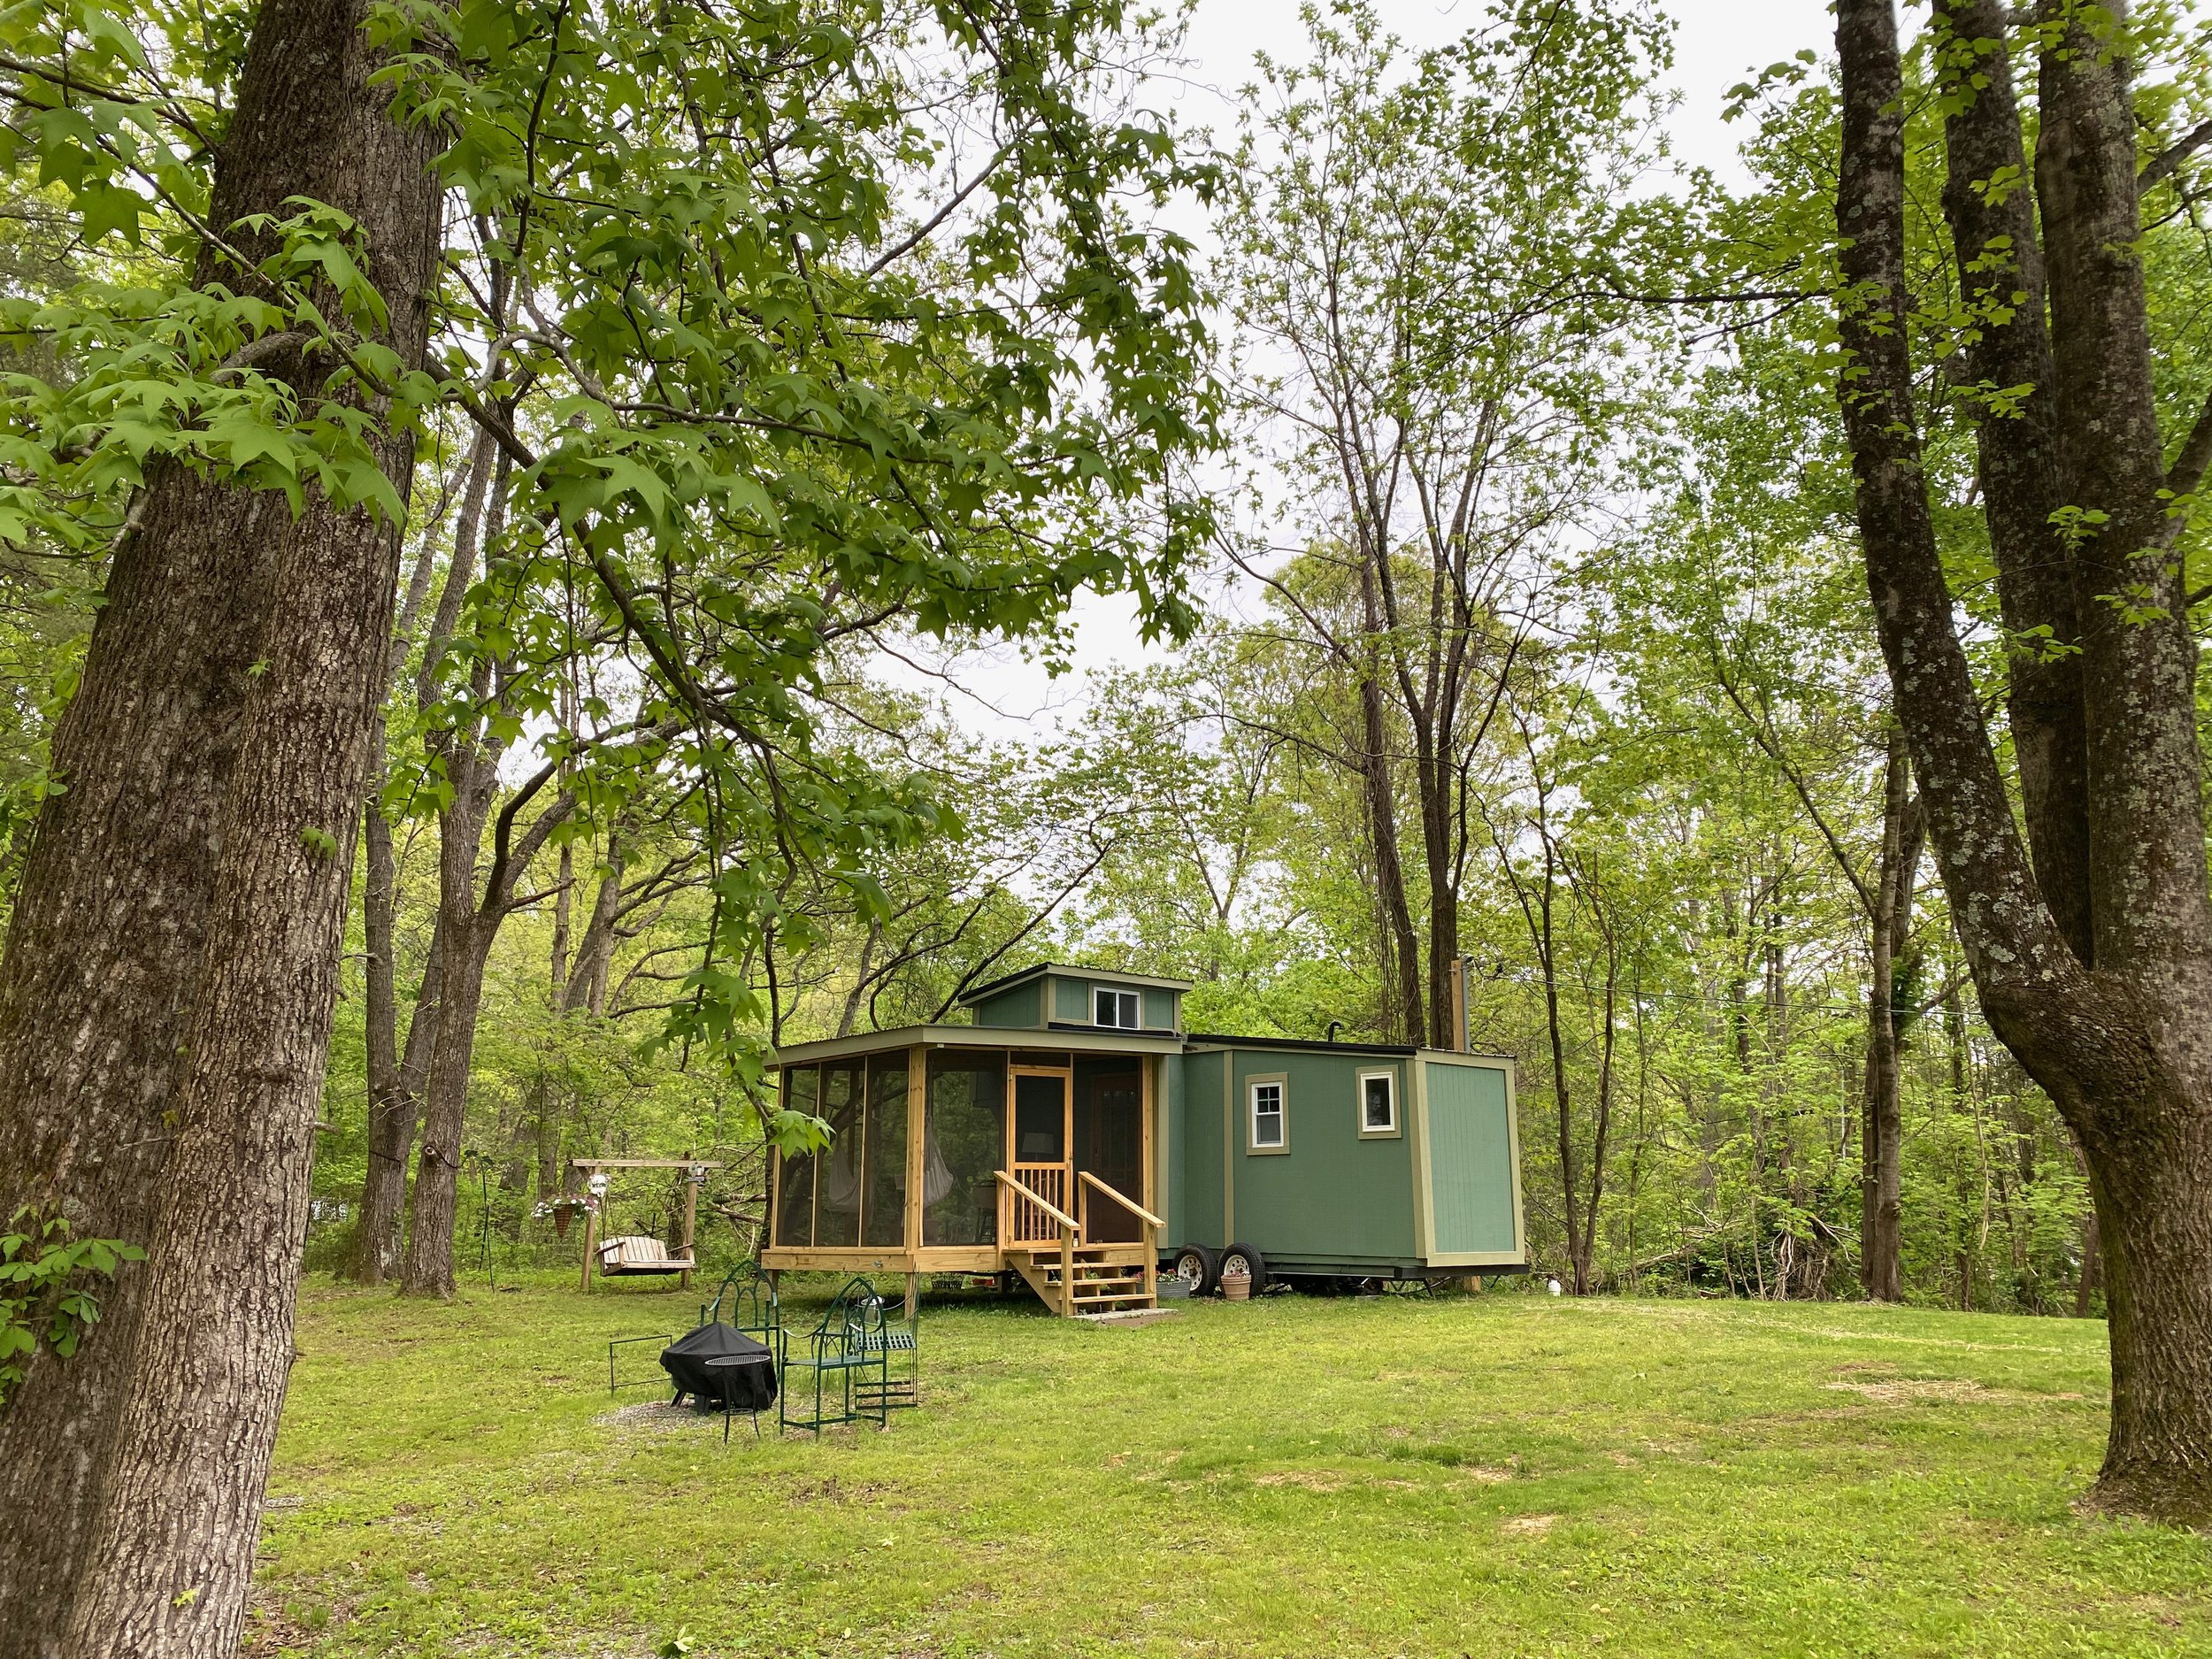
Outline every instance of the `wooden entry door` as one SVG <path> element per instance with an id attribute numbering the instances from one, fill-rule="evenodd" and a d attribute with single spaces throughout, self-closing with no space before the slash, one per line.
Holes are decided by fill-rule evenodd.
<path id="1" fill-rule="evenodd" d="M 1013 1176 L 1033 1194 L 1072 1216 L 1072 1070 L 1014 1066 L 1010 1068 L 1012 1103 L 1008 1117 L 1008 1166 Z M 1018 1193 L 1012 1194 L 1005 1239 L 1011 1244 L 1058 1241 L 1061 1225 L 1040 1207 Z"/>

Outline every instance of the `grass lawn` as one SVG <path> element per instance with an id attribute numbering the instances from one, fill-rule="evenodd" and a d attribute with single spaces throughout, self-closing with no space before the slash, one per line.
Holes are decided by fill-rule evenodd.
<path id="1" fill-rule="evenodd" d="M 342 1655 L 528 1654 L 646 1659 L 685 1629 L 697 1655 L 1997 1655 L 2212 1653 L 2212 1540 L 2073 1512 L 2101 1455 L 2107 1386 L 2102 1325 L 1843 1306 L 1559 1300 L 1526 1295 L 1192 1304 L 1180 1318 L 1133 1330 L 1061 1323 L 1028 1303 L 925 1306 L 924 1409 L 874 1428 L 755 1442 L 741 1418 L 726 1455 L 718 1418 L 648 1426 L 610 1419 L 605 1339 L 689 1325 L 700 1297 L 655 1289 L 471 1291 L 448 1307 L 315 1285 L 306 1292 L 252 1617 L 253 1647 Z"/>

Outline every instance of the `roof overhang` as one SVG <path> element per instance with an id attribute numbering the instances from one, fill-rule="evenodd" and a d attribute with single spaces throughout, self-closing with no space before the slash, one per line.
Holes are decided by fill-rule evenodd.
<path id="1" fill-rule="evenodd" d="M 767 1069 L 863 1056 L 916 1047 L 1087 1054 L 1164 1055 L 1182 1053 L 1184 1043 L 1180 1036 L 1068 1030 L 1045 1031 L 961 1025 L 923 1025 L 792 1045 L 774 1051 Z"/>

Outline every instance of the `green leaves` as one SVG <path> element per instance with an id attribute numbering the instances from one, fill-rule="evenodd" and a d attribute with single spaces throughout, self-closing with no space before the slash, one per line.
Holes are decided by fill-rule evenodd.
<path id="1" fill-rule="evenodd" d="M 26 1373 L 24 1368 L 42 1342 L 63 1359 L 73 1356 L 84 1334 L 100 1317 L 98 1301 L 84 1280 L 87 1277 L 111 1278 L 121 1263 L 143 1261 L 145 1253 L 136 1245 L 108 1239 L 75 1239 L 65 1218 L 40 1217 L 27 1206 L 19 1209 L 0 1233 L 0 1406 Z"/>

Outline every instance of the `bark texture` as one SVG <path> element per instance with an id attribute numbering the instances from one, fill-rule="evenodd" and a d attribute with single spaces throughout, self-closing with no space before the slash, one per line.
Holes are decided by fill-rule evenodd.
<path id="1" fill-rule="evenodd" d="M 2098 1498 L 2113 1507 L 2193 1522 L 2212 1518 L 2212 898 L 2208 890 L 2191 640 L 2152 390 L 2132 116 L 2124 72 L 2072 13 L 2048 9 L 2034 177 L 2049 314 L 2019 311 L 2006 328 L 2049 331 L 2051 371 L 2029 401 L 2045 400 L 2066 532 L 2061 550 L 2080 632 L 2079 686 L 2086 768 L 2077 805 L 2087 820 L 2087 952 L 2075 949 L 2063 895 L 2048 902 L 2019 834 L 1954 621 L 1924 480 L 1906 319 L 1902 87 L 1893 0 L 1840 0 L 1837 12 L 1843 126 L 1837 215 L 1844 245 L 1841 335 L 1850 357 L 1840 396 L 1856 473 L 1858 516 L 1878 626 L 1961 942 L 1991 1025 L 2068 1118 L 2089 1165 L 2110 1316 L 2114 1408 Z M 2033 557 L 2032 508 L 2017 500 L 1989 510 L 2000 562 Z M 2070 833 L 2039 818 L 2078 801 L 2030 791 L 2023 802 L 2038 855 Z M 2005 19 L 1952 4 L 1946 18 L 1979 30 L 1978 54 L 2001 59 Z M 1982 122 L 2000 120 L 2010 84 L 1993 78 L 1972 93 Z M 1992 449 L 2017 434 L 1985 421 L 1985 476 Z M 1971 248 L 1978 228 L 1955 204 L 1955 234 Z"/>
<path id="2" fill-rule="evenodd" d="M 153 476 L 114 567 L 77 698 L 56 734 L 56 764 L 72 786 L 42 810 L 0 976 L 0 1210 L 27 1202 L 92 1232 L 147 1244 L 150 1261 L 118 1277 L 91 1340 L 66 1363 L 41 1358 L 0 1422 L 0 1460 L 19 1525 L 0 1554 L 0 1655 L 234 1653 L 264 1476 L 290 1352 L 289 1324 L 351 837 L 396 578 L 397 529 L 311 497 L 296 521 L 281 498 L 172 470 Z M 257 19 L 217 174 L 211 219 L 225 226 L 303 195 L 339 206 L 362 223 L 403 361 L 420 362 L 439 227 L 427 135 L 391 123 L 388 91 L 372 89 L 362 0 L 270 0 Z M 295 352 L 262 367 L 313 394 L 330 365 Z M 412 444 L 383 444 L 387 473 L 404 489 Z M 243 280 L 209 253 L 201 281 Z M 317 854 L 308 829 L 335 838 L 340 855 Z"/>

